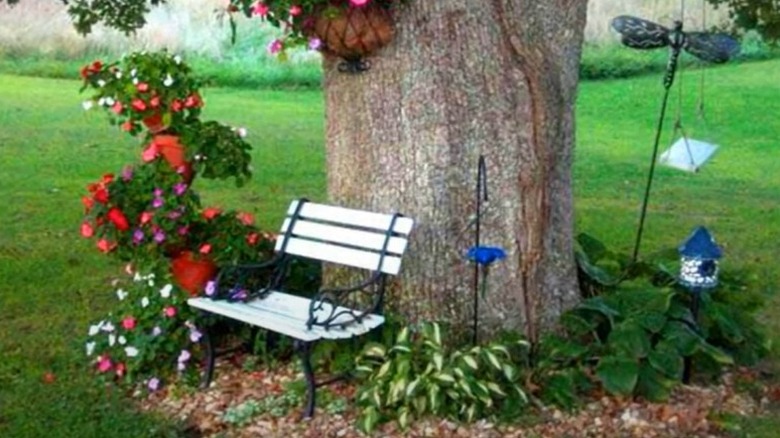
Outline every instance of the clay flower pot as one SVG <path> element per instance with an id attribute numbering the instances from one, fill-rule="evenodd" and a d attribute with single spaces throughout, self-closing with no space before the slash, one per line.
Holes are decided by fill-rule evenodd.
<path id="1" fill-rule="evenodd" d="M 161 113 L 157 113 L 153 115 L 145 118 L 142 121 L 145 126 L 152 134 L 156 134 L 163 131 L 168 128 L 163 122 L 163 118 Z"/>
<path id="2" fill-rule="evenodd" d="M 326 9 L 319 13 L 314 24 L 313 32 L 324 44 L 324 51 L 346 59 L 358 59 L 371 54 L 387 44 L 392 40 L 394 33 L 392 18 L 387 10 L 373 3 L 363 7 L 347 7 L 334 14 L 332 8 Z"/>
<path id="3" fill-rule="evenodd" d="M 204 290 L 206 283 L 214 278 L 217 272 L 217 267 L 215 263 L 205 256 L 195 257 L 192 252 L 186 251 L 176 256 L 171 263 L 171 272 L 177 284 L 192 296 L 197 296 Z"/>
<path id="4" fill-rule="evenodd" d="M 180 171 L 188 185 L 192 180 L 194 176 L 194 171 L 191 163 L 186 160 L 186 155 L 184 146 L 179 141 L 179 137 L 172 135 L 155 135 L 152 140 L 156 148 L 156 152 L 160 154 L 171 166 L 175 170 Z"/>

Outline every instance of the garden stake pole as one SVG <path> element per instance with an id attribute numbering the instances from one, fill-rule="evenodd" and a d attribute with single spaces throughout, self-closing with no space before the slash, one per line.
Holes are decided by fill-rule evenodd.
<path id="1" fill-rule="evenodd" d="M 660 140 L 663 128 L 667 107 L 670 90 L 673 84 L 681 51 L 685 41 L 685 36 L 682 32 L 682 23 L 678 21 L 669 36 L 670 42 L 671 50 L 663 85 L 665 89 L 660 114 L 658 121 L 650 168 L 641 210 L 640 217 L 632 259 L 632 264 L 637 262 L 651 190 L 654 176 L 658 153 Z"/>
<path id="2" fill-rule="evenodd" d="M 480 154 L 478 164 L 478 171 L 476 189 L 476 215 L 475 238 L 475 248 L 480 246 L 481 207 L 482 200 L 488 202 L 487 181 L 487 174 L 485 160 L 484 156 Z M 473 338 L 473 345 L 477 346 L 478 340 L 478 315 L 479 283 L 480 279 L 479 276 L 480 264 L 475 262 L 473 283 L 474 293 Z"/>
<path id="3" fill-rule="evenodd" d="M 698 327 L 698 318 L 700 307 L 700 295 L 702 291 L 700 288 L 695 288 L 691 290 L 692 296 L 691 307 L 691 311 L 693 319 L 694 324 Z M 682 380 L 684 384 L 689 384 L 690 382 L 692 371 L 692 356 L 687 356 L 684 360 L 683 378 Z"/>

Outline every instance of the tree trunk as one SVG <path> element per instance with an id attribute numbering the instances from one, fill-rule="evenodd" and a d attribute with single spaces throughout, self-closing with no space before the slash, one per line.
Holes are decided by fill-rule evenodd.
<path id="1" fill-rule="evenodd" d="M 404 260 L 402 274 L 386 298 L 387 306 L 411 321 L 430 320 L 446 321 L 463 330 L 470 330 L 473 313 L 473 266 L 464 256 L 474 242 L 475 192 L 478 156 L 486 157 L 489 201 L 483 205 L 482 243 L 505 248 L 509 257 L 491 266 L 486 297 L 479 302 L 480 336 L 502 329 L 522 330 L 532 340 L 555 323 L 558 315 L 579 300 L 572 246 L 573 214 L 571 171 L 574 139 L 574 109 L 587 0 L 488 0 L 481 2 L 462 0 L 414 0 L 396 11 L 396 40 L 372 58 L 369 72 L 355 75 L 338 73 L 337 60 L 325 59 L 328 190 L 332 203 L 380 211 L 399 211 L 417 220 L 411 245 Z"/>

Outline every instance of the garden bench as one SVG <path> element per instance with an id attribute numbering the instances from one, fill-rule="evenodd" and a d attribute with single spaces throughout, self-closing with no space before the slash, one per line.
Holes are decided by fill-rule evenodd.
<path id="1" fill-rule="evenodd" d="M 233 319 L 293 338 L 296 351 L 300 354 L 308 391 L 305 418 L 311 417 L 314 412 L 316 387 L 330 382 L 316 383 L 311 364 L 311 350 L 314 343 L 324 339 L 347 339 L 362 335 L 383 324 L 382 307 L 387 276 L 398 274 L 407 244 L 407 238 L 413 226 L 413 220 L 398 214 L 384 214 L 295 200 L 290 205 L 276 242 L 274 258 L 267 263 L 223 268 L 217 280 L 218 296 L 228 289 L 228 295 L 245 294 L 249 299 L 234 300 L 203 297 L 189 299 L 187 304 L 202 311 Z M 290 260 L 298 257 L 365 270 L 371 277 L 361 284 L 339 289 L 320 289 L 309 299 L 282 291 Z M 206 386 L 211 379 L 214 359 L 209 336 L 205 336 L 207 357 Z M 261 271 L 270 272 L 270 279 L 258 284 L 257 275 Z"/>

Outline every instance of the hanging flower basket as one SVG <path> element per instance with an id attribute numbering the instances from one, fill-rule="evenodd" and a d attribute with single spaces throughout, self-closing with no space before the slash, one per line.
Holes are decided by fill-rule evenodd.
<path id="1" fill-rule="evenodd" d="M 172 260 L 171 265 L 171 272 L 177 284 L 192 296 L 197 296 L 204 290 L 206 283 L 214 278 L 217 272 L 217 267 L 214 262 L 205 256 L 196 257 L 192 252 L 186 251 L 181 253 Z"/>
<path id="2" fill-rule="evenodd" d="M 319 13 L 314 23 L 313 32 L 324 44 L 323 51 L 341 57 L 347 60 L 355 60 L 369 55 L 386 45 L 392 40 L 394 33 L 393 21 L 388 9 L 376 3 L 361 7 L 350 7 L 342 9 L 332 8 L 326 8 Z"/>

